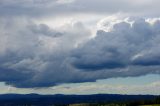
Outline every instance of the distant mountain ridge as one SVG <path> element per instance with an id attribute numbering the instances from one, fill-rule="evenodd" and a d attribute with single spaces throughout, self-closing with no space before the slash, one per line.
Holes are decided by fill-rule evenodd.
<path id="1" fill-rule="evenodd" d="M 0 106 L 3 106 L 5 104 L 10 104 L 4 106 L 10 106 L 8 105 L 15 106 L 19 105 L 21 106 L 21 104 L 32 104 L 38 106 L 48 106 L 52 104 L 66 104 L 83 103 L 97 103 L 101 102 L 101 103 L 118 102 L 132 101 L 141 100 L 148 100 L 156 98 L 158 96 L 152 95 L 128 95 L 110 94 L 102 94 L 84 95 L 66 95 L 60 94 L 52 95 L 48 95 L 30 94 L 1 94 L 0 97 Z"/>

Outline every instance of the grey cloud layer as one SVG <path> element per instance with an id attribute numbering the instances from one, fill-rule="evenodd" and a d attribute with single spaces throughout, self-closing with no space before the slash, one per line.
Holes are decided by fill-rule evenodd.
<path id="1" fill-rule="evenodd" d="M 53 16 L 68 14 L 75 14 L 79 13 L 88 14 L 88 13 L 95 14 L 116 14 L 117 12 L 121 12 L 126 14 L 140 16 L 158 16 L 160 15 L 158 11 L 156 11 L 160 9 L 159 3 L 160 4 L 159 0 L 137 0 L 133 1 L 125 0 L 118 0 L 120 1 L 114 0 L 13 0 L 15 1 L 9 0 L 1 0 L 0 3 L 0 14 L 4 16 L 13 16 L 22 15 L 35 17 L 44 16 Z"/>
<path id="2" fill-rule="evenodd" d="M 59 27 L 61 28 L 54 29 L 44 24 L 37 24 L 32 21 L 25 18 L 13 18 L 10 20 L 6 18 L 1 18 L 0 21 L 1 22 L 0 29 L 0 72 L 0 81 L 4 82 L 10 85 L 22 88 L 39 87 L 44 87 L 53 86 L 59 84 L 67 83 L 88 82 L 96 81 L 97 79 L 101 79 L 117 77 L 139 76 L 152 73 L 156 74 L 160 74 L 160 62 L 159 57 L 160 51 L 159 47 L 160 37 L 160 21 L 158 20 L 152 24 L 142 19 L 130 20 L 135 22 L 132 24 L 123 20 L 121 22 L 114 24 L 112 29 L 108 32 L 102 30 L 98 30 L 96 37 L 91 39 L 91 31 L 80 22 L 76 22 Z"/>

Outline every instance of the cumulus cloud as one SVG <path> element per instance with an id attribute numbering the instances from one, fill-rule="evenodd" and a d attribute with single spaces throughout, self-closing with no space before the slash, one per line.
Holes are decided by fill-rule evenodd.
<path id="1" fill-rule="evenodd" d="M 57 28 L 53 28 L 43 23 L 38 24 L 31 20 L 24 18 L 13 18 L 13 16 L 10 20 L 7 18 L 1 18 L 0 33 L 0 72 L 4 74 L 0 74 L 0 81 L 4 82 L 10 85 L 21 88 L 42 87 L 46 87 L 66 83 L 88 82 L 92 82 L 98 79 L 103 79 L 117 77 L 139 76 L 152 73 L 156 74 L 160 73 L 159 51 L 160 31 L 159 29 L 160 23 L 159 19 L 152 19 L 148 20 L 142 19 L 121 19 L 121 21 L 115 22 L 111 24 L 105 24 L 111 30 L 98 30 L 96 36 L 93 38 L 91 31 L 87 26 L 80 22 L 72 21 Z M 105 29 L 105 25 L 103 28 Z"/>
<path id="2" fill-rule="evenodd" d="M 159 41 L 159 32 L 156 27 L 157 27 L 159 23 L 159 19 L 152 24 L 148 22 L 145 21 L 145 19 L 137 19 L 132 22 L 125 21 L 121 21 L 118 23 L 110 24 L 112 29 L 109 31 L 105 31 L 101 30 L 97 31 L 97 36 L 82 46 L 75 50 L 75 53 L 73 53 L 74 60 L 73 65 L 77 68 L 87 70 L 108 69 L 121 68 L 131 66 L 159 66 L 159 48 L 158 50 L 159 45 L 157 41 Z"/>

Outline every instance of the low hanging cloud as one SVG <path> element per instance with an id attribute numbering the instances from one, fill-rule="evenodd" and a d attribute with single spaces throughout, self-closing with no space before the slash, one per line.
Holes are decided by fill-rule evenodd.
<path id="1" fill-rule="evenodd" d="M 117 84 L 112 84 L 114 85 L 110 84 L 100 83 L 101 84 L 91 83 L 83 84 L 75 86 L 70 86 L 72 87 L 65 85 L 67 86 L 58 86 L 52 87 L 51 92 L 55 92 L 55 91 L 59 93 L 68 94 L 72 94 L 76 93 L 81 94 L 91 94 L 95 93 L 95 91 L 99 93 L 104 93 L 121 94 L 150 94 L 159 95 L 160 93 L 159 88 L 160 90 L 160 82 L 158 81 L 150 83 L 149 84 L 139 85 L 133 85 Z"/>
<path id="2" fill-rule="evenodd" d="M 21 88 L 44 87 L 54 86 L 60 84 L 67 83 L 90 82 L 96 81 L 98 79 L 102 79 L 120 77 L 126 77 L 131 76 L 131 77 L 149 74 L 160 74 L 160 64 L 159 55 L 160 51 L 159 47 L 160 35 L 160 23 L 159 19 L 123 19 L 113 24 L 112 21 L 108 24 L 104 24 L 104 28 L 110 27 L 109 30 L 102 29 L 97 31 L 96 35 L 97 36 L 93 37 L 90 29 L 86 27 L 83 23 L 79 22 L 72 22 L 59 27 L 60 28 L 52 28 L 45 24 L 37 24 L 33 21 L 25 18 L 12 18 L 9 22 L 9 20 L 5 18 L 1 18 L 0 21 L 1 22 L 0 29 L 0 72 L 2 73 L 0 76 L 0 81 L 13 86 Z"/>

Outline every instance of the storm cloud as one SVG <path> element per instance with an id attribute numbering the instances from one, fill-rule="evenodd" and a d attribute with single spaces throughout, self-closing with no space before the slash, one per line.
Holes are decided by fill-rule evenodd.
<path id="1" fill-rule="evenodd" d="M 160 48 L 159 50 L 160 32 L 159 28 L 160 26 L 160 19 L 141 19 L 137 18 L 133 19 L 132 18 L 122 19 L 117 22 L 112 22 L 104 21 L 102 25 L 104 29 L 98 29 L 96 35 L 93 37 L 90 29 L 80 22 L 72 22 L 59 27 L 60 28 L 52 28 L 45 24 L 38 24 L 31 20 L 24 18 L 13 18 L 9 22 L 9 20 L 5 18 L 1 18 L 0 33 L 1 33 L 0 38 L 0 70 L 1 74 L 0 77 L 0 81 L 5 82 L 6 84 L 21 88 L 44 87 L 54 86 L 65 83 L 92 82 L 101 79 L 120 77 L 126 77 L 130 76 L 132 77 L 144 75 L 149 74 L 160 74 L 160 62 L 159 58 Z"/>
<path id="2" fill-rule="evenodd" d="M 159 31 L 156 26 L 159 26 L 160 22 L 159 20 L 157 20 L 153 23 L 149 23 L 144 19 L 136 19 L 134 20 L 127 21 L 122 21 L 117 23 L 111 24 L 112 29 L 109 31 L 105 31 L 101 30 L 97 31 L 97 36 L 85 44 L 81 47 L 77 49 L 73 55 L 74 59 L 73 65 L 77 68 L 87 70 L 108 69 L 121 68 L 131 66 L 159 66 L 159 44 L 158 42 L 160 37 L 159 36 Z"/>

